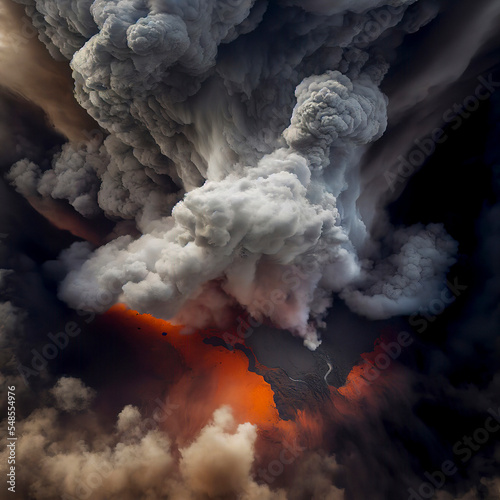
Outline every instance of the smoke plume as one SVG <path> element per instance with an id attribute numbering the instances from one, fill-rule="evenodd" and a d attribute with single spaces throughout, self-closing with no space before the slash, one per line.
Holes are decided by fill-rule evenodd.
<path id="1" fill-rule="evenodd" d="M 401 500 L 499 500 L 500 374 L 498 370 L 500 203 L 498 135 L 500 131 L 499 1 L 487 0 L 309 0 L 7 0 L 0 4 L 0 138 L 0 340 L 1 420 L 7 416 L 9 387 L 16 387 L 16 496 L 23 499 L 172 500 Z M 11 450 L 0 451 L 0 473 L 6 478 Z M 0 427 L 7 439 L 8 419 Z"/>
<path id="2" fill-rule="evenodd" d="M 99 2 L 54 10 L 52 2 L 28 4 L 27 11 L 53 57 L 70 59 L 77 100 L 108 134 L 102 143 L 68 144 L 53 158 L 51 168 L 43 170 L 28 159 L 16 163 L 7 177 L 23 195 L 66 200 L 84 217 L 102 215 L 117 221 L 134 220 L 141 234 L 119 237 L 82 258 L 82 246 L 73 246 L 64 262 L 71 263 L 59 294 L 71 307 L 102 312 L 94 297 L 104 292 L 142 312 L 172 320 L 189 317 L 193 300 L 209 304 L 210 283 L 217 283 L 221 300 L 242 306 L 256 319 L 265 319 L 304 338 L 305 345 L 313 349 L 320 343 L 317 327 L 321 325 L 334 291 L 347 298 L 347 304 L 359 312 L 367 303 L 384 302 L 372 316 L 381 317 L 403 314 L 424 303 L 449 267 L 454 249 L 437 227 L 410 230 L 416 234 L 393 239 L 393 256 L 368 270 L 370 238 L 355 202 L 359 194 L 359 162 L 367 145 L 381 137 L 387 127 L 387 99 L 378 88 L 389 65 L 372 47 L 387 31 L 365 38 L 361 28 L 382 2 L 364 2 L 346 9 L 315 4 L 302 10 L 298 5 L 266 6 L 265 2 L 213 2 L 205 4 L 160 2 L 149 4 Z M 429 18 L 419 19 L 406 1 L 385 8 L 384 16 L 390 15 L 389 27 L 407 31 L 411 14 L 413 32 Z M 269 313 L 264 304 L 275 287 L 281 290 L 287 299 Z M 296 269 L 307 277 L 297 289 L 283 282 L 283 273 Z M 206 312 L 207 325 L 221 326 L 220 314 Z M 397 288 L 405 287 L 404 299 Z"/>

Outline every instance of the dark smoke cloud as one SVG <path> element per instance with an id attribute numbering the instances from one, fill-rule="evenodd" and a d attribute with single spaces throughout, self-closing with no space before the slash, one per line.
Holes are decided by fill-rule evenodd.
<path id="1" fill-rule="evenodd" d="M 207 302 L 207 283 L 218 279 L 229 304 L 236 301 L 256 317 L 268 317 L 277 325 L 303 337 L 307 346 L 314 349 L 320 343 L 316 329 L 328 308 L 330 293 L 343 291 L 356 311 L 381 293 L 387 304 L 372 316 L 384 317 L 408 312 L 442 276 L 451 261 L 446 255 L 451 246 L 437 244 L 435 256 L 426 260 L 426 271 L 400 264 L 418 249 L 407 248 L 420 239 L 435 245 L 423 232 L 402 249 L 396 237 L 393 250 L 407 255 L 388 259 L 371 274 L 359 257 L 371 240 L 355 204 L 359 193 L 358 163 L 367 144 L 378 139 L 387 127 L 387 100 L 378 87 L 389 66 L 371 47 L 392 27 L 416 30 L 430 18 L 406 11 L 412 2 L 399 2 L 376 14 L 391 18 L 375 37 L 366 27 L 379 3 L 367 2 L 349 8 L 315 5 L 308 8 L 269 6 L 265 12 L 265 2 L 187 4 L 156 3 L 149 6 L 127 3 L 92 3 L 93 28 L 89 17 L 76 14 L 67 7 L 54 13 L 50 3 L 29 5 L 27 9 L 52 52 L 71 59 L 77 100 L 110 135 L 102 145 L 67 146 L 48 171 L 29 161 L 17 162 L 8 177 L 22 194 L 65 199 L 85 217 L 102 213 L 111 218 L 134 219 L 143 235 L 137 239 L 118 238 L 91 255 L 76 268 L 70 268 L 59 295 L 74 308 L 102 310 L 91 298 L 102 290 L 135 308 L 166 319 L 190 317 L 192 300 Z M 297 269 L 305 271 L 305 258 L 313 262 L 300 289 L 283 288 L 288 302 L 270 314 L 258 305 L 278 282 L 261 277 Z M 390 274 L 402 273 L 398 287 L 406 286 L 406 300 L 399 300 L 399 292 L 384 293 Z M 220 324 L 220 313 L 206 315 L 211 324 Z M 275 39 L 270 52 L 264 40 Z"/>
<path id="2" fill-rule="evenodd" d="M 499 240 L 498 126 L 500 115 L 497 33 L 500 5 L 495 1 L 374 0 L 340 1 L 96 1 L 22 0 L 24 8 L 6 3 L 1 12 L 2 23 L 13 28 L 0 42 L 2 93 L 0 100 L 1 168 L 6 182 L 0 182 L 0 334 L 3 419 L 7 384 L 18 387 L 18 498 L 172 499 L 377 499 L 425 498 L 473 500 L 498 498 L 500 453 L 494 433 L 463 462 L 455 450 L 500 408 L 498 361 Z M 162 425 L 144 425 L 152 416 L 141 392 L 147 385 L 171 388 L 120 343 L 120 331 L 104 331 L 84 320 L 120 301 L 142 312 L 185 325 L 187 331 L 208 326 L 227 327 L 242 310 L 258 323 L 289 330 L 314 352 L 295 362 L 285 343 L 256 335 L 247 343 L 280 374 L 267 375 L 283 417 L 292 418 L 305 445 L 276 478 L 265 460 L 281 442 L 278 434 L 263 437 L 258 426 L 236 420 L 230 407 L 220 407 L 195 431 L 178 416 Z M 366 378 L 346 380 L 351 398 L 329 393 L 328 380 L 340 385 L 377 328 L 391 332 L 404 323 L 414 343 L 373 379 L 367 379 L 378 350 L 359 361 Z M 70 321 L 83 327 L 77 339 L 54 360 L 31 373 L 33 352 L 47 346 L 47 333 L 63 331 Z M 438 488 L 432 483 L 448 459 L 458 467 Z M 417 148 L 424 160 L 407 172 L 400 166 Z M 203 393 L 186 394 L 185 408 L 204 406 Z M 182 356 L 172 348 L 165 360 L 174 374 Z M 304 408 L 315 412 L 315 425 L 300 419 Z M 1 450 L 0 472 L 5 475 L 8 451 Z M 345 345 L 345 353 L 331 354 L 335 345 Z M 438 127 L 442 132 L 438 140 L 429 139 Z"/>

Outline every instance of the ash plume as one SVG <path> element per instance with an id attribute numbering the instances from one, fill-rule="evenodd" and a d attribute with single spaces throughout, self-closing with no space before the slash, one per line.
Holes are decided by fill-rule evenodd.
<path id="1" fill-rule="evenodd" d="M 55 9 L 52 2 L 31 2 L 25 7 L 52 55 L 71 62 L 77 100 L 109 135 L 101 143 L 67 144 L 46 170 L 25 159 L 15 164 L 7 177 L 23 195 L 67 200 L 83 217 L 102 215 L 117 221 L 134 220 L 141 235 L 124 235 L 89 253 L 83 261 L 81 244 L 70 250 L 80 257 L 64 261 L 71 262 L 59 296 L 74 308 L 102 311 L 92 297 L 104 292 L 140 311 L 171 320 L 189 317 L 200 301 L 208 305 L 213 281 L 220 290 L 217 311 L 222 309 L 221 301 L 246 308 L 255 318 L 268 320 L 301 336 L 312 350 L 320 344 L 317 326 L 321 325 L 333 292 L 364 299 L 348 299 L 349 306 L 380 292 L 387 303 L 382 316 L 408 313 L 409 307 L 387 283 L 393 271 L 399 273 L 411 308 L 442 279 L 451 262 L 452 245 L 433 243 L 426 228 L 413 241 L 425 239 L 435 251 L 422 273 L 411 263 L 393 270 L 390 258 L 372 272 L 366 271 L 371 240 L 356 204 L 360 191 L 359 164 L 367 145 L 381 137 L 387 127 L 387 99 L 378 88 L 389 66 L 381 53 L 372 48 L 392 29 L 411 32 L 431 20 L 405 1 L 385 7 L 383 15 L 391 19 L 376 37 L 363 33 L 363 26 L 384 2 L 364 2 L 348 7 L 287 2 L 269 5 L 265 2 L 147 3 L 97 2 Z M 270 314 L 261 304 L 275 287 L 281 290 L 287 299 Z M 278 276 L 296 268 L 306 277 L 296 290 Z M 208 324 L 221 326 L 221 314 L 204 313 Z M 403 250 L 396 238 L 393 252 L 418 254 L 418 249 Z M 447 240 L 444 233 L 435 241 Z"/>
<path id="2" fill-rule="evenodd" d="M 25 499 L 321 500 L 498 500 L 500 455 L 499 292 L 500 198 L 498 137 L 500 130 L 499 2 L 495 0 L 308 0 L 20 0 L 0 8 L 1 25 L 10 27 L 0 39 L 0 202 L 0 436 L 7 438 L 7 386 L 16 386 L 17 494 Z M 9 450 L 0 450 L 0 474 L 7 474 Z"/>

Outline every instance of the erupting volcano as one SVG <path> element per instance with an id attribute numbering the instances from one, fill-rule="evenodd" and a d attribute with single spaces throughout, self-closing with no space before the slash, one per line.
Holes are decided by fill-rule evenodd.
<path id="1" fill-rule="evenodd" d="M 500 49 L 498 0 L 294 0 L 0 0 L 0 68 L 0 326 L 2 395 L 0 471 L 6 479 L 0 498 L 126 500 L 401 500 L 500 500 L 499 282 Z"/>

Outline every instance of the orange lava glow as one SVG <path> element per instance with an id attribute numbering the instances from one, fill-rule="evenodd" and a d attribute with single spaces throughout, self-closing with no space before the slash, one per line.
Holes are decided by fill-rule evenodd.
<path id="1" fill-rule="evenodd" d="M 358 364 L 353 367 L 349 373 L 347 379 L 345 385 L 339 388 L 338 392 L 349 400 L 353 400 L 361 397 L 367 391 L 369 386 L 369 382 L 365 379 L 364 375 L 365 369 L 364 365 Z"/>
<path id="2" fill-rule="evenodd" d="M 215 410 L 223 405 L 230 405 L 237 422 L 249 422 L 257 425 L 260 431 L 277 430 L 286 435 L 294 434 L 295 423 L 280 419 L 274 400 L 271 387 L 262 376 L 248 370 L 249 362 L 244 353 L 239 350 L 230 351 L 224 347 L 204 343 L 203 339 L 209 335 L 199 332 L 192 334 L 181 334 L 182 328 L 147 314 L 140 314 L 120 304 L 114 306 L 103 315 L 103 320 L 118 328 L 125 341 L 133 342 L 148 366 L 158 376 L 164 376 L 165 380 L 170 381 L 168 392 L 169 402 L 179 403 L 180 409 L 175 412 L 175 418 L 169 420 L 168 424 L 169 430 L 173 427 L 180 442 L 189 440 L 206 424 Z M 166 343 L 181 355 L 181 360 L 172 355 L 172 349 L 168 352 L 163 349 Z M 177 364 L 177 369 L 171 365 Z M 302 415 L 304 421 L 308 418 Z"/>
<path id="3" fill-rule="evenodd" d="M 393 384 L 394 377 L 387 377 L 394 367 L 393 362 L 384 370 L 372 371 L 377 358 L 382 352 L 377 342 L 372 352 L 362 354 L 362 361 L 353 367 L 344 386 L 338 389 L 330 387 L 330 401 L 325 401 L 320 414 L 305 410 L 297 410 L 294 421 L 281 419 L 275 403 L 273 390 L 260 374 L 249 370 L 249 360 L 241 350 L 223 347 L 204 342 L 208 338 L 223 337 L 222 332 L 201 330 L 190 334 L 181 333 L 184 328 L 146 314 L 141 314 L 118 303 L 100 317 L 102 326 L 119 332 L 120 338 L 140 354 L 135 361 L 138 365 L 138 372 L 147 373 L 148 381 L 138 380 L 137 385 L 145 402 L 155 400 L 159 395 L 177 407 L 167 421 L 160 424 L 175 440 L 178 447 L 184 446 L 195 438 L 211 419 L 215 410 L 224 405 L 231 406 L 236 423 L 250 422 L 258 427 L 257 454 L 264 463 L 274 460 L 282 449 L 282 442 L 298 443 L 310 450 L 318 448 L 321 444 L 325 431 L 334 432 L 332 426 L 338 416 L 356 416 L 360 409 L 359 404 L 387 383 Z M 257 363 L 258 373 L 264 373 L 269 369 Z"/>
<path id="4" fill-rule="evenodd" d="M 376 340 L 373 351 L 361 354 L 361 358 L 360 362 L 354 365 L 347 377 L 346 382 L 343 386 L 338 389 L 338 393 L 351 401 L 359 400 L 370 395 L 379 388 L 385 385 L 390 380 L 394 381 L 398 366 L 397 360 L 391 359 L 381 347 L 381 341 L 387 342 L 391 341 L 383 336 Z M 391 379 L 388 378 L 391 373 Z"/>

